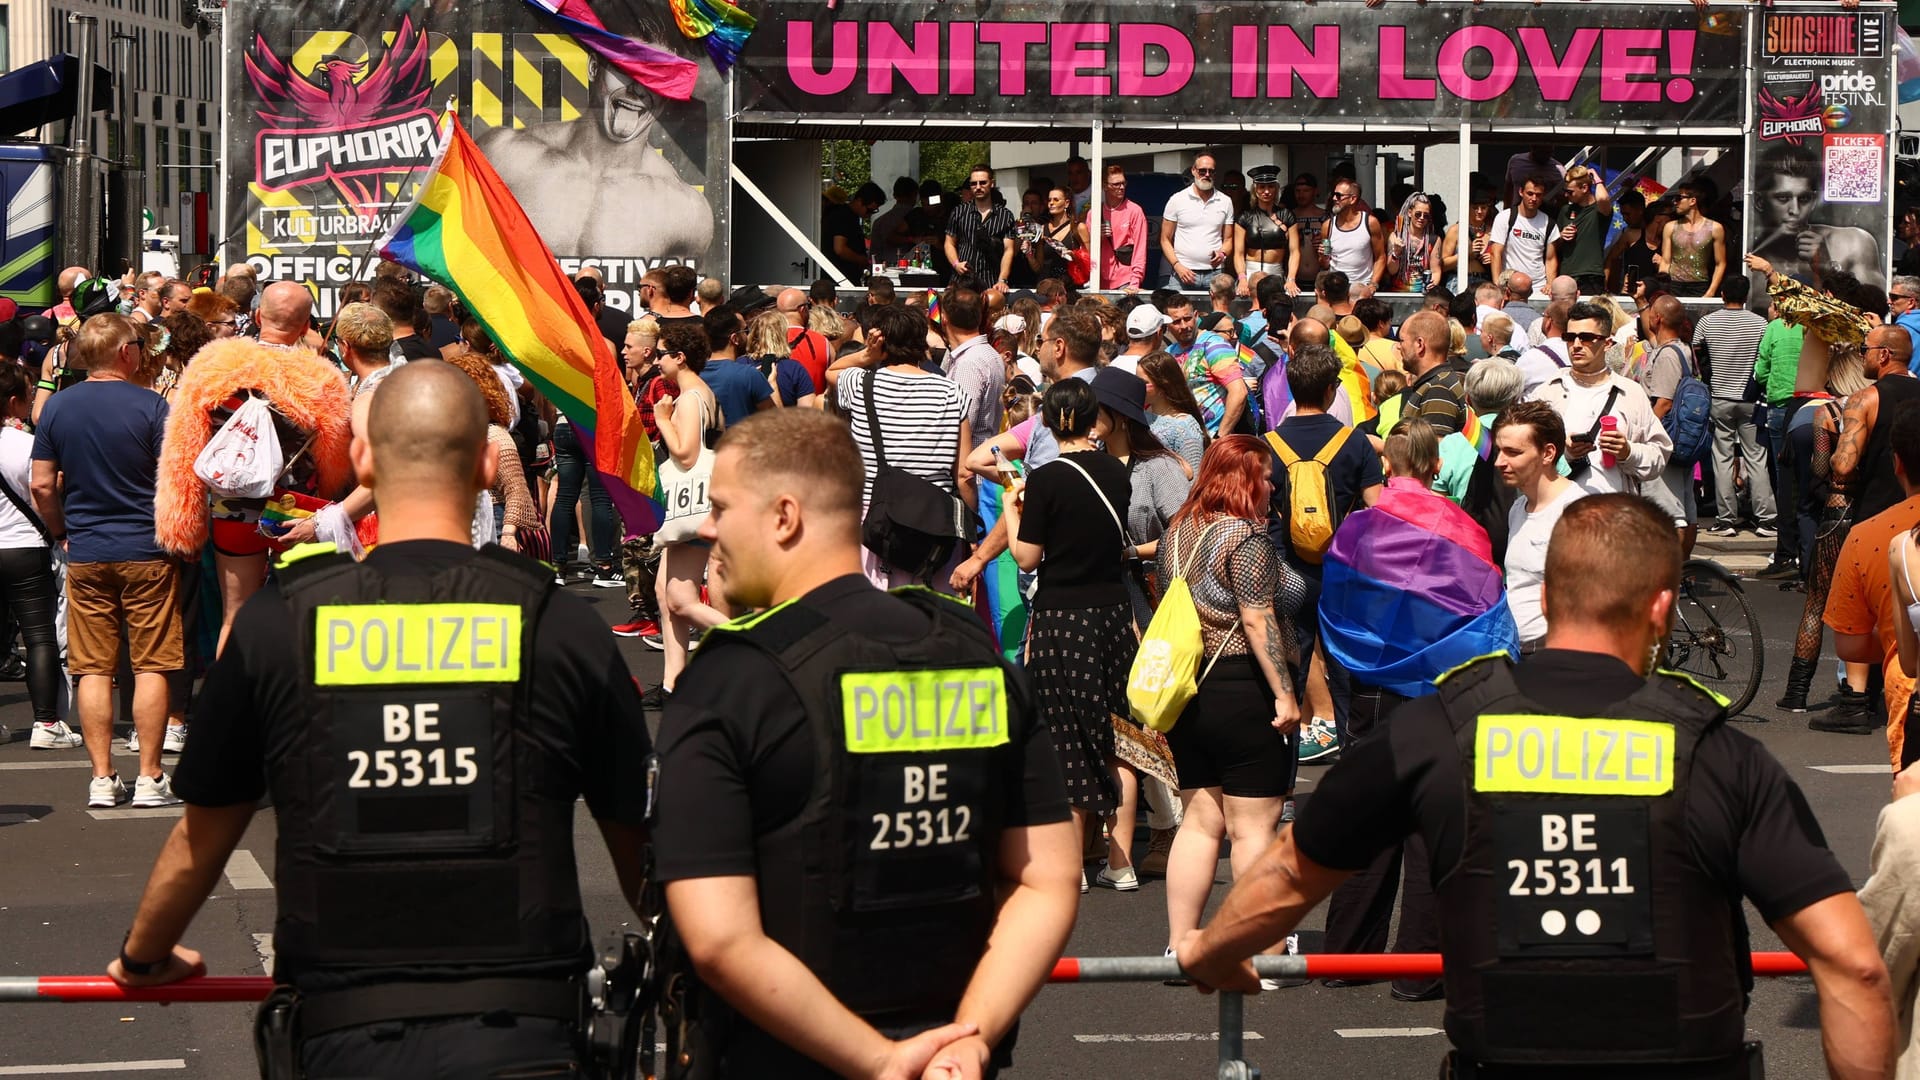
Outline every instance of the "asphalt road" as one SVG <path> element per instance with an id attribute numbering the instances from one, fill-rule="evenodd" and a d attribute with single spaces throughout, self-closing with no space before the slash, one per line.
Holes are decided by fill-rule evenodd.
<path id="1" fill-rule="evenodd" d="M 0 748 L 0 975 L 97 974 L 115 953 L 158 849 L 178 812 L 85 809 L 85 753 L 29 751 L 24 684 L 0 684 L 0 720 L 15 732 Z M 235 1079 L 254 1077 L 249 1005 L 0 1005 L 0 1077 L 107 1073 Z M 1155 985 L 1050 986 L 1032 1005 L 1021 1028 L 1014 1076 L 1195 1078 L 1215 1076 L 1216 1000 Z M 1429 1077 L 1444 1053 L 1440 1003 L 1406 1004 L 1392 1001 L 1384 985 L 1336 990 L 1317 985 L 1261 994 L 1246 1003 L 1247 1057 L 1268 1076 L 1333 1076 L 1352 1069 L 1379 1077 Z M 1820 734 L 1775 709 L 1801 597 L 1764 582 L 1747 583 L 1769 638 L 1766 681 L 1744 729 L 1765 741 L 1803 787 L 1839 857 L 1857 882 L 1864 880 L 1875 817 L 1889 790 L 1882 738 Z M 218 974 L 260 974 L 273 915 L 273 813 L 261 812 L 187 937 Z M 1770 1076 L 1822 1076 L 1814 995 L 1809 980 L 1761 979 L 1748 1016 L 1750 1036 L 1766 1043 Z M 1158 955 L 1166 935 L 1163 886 L 1153 880 L 1130 895 L 1097 890 L 1084 899 L 1070 955 Z M 596 933 L 617 927 L 625 917 L 599 836 L 583 815 L 576 828 L 583 890 Z M 621 592 L 576 586 L 612 624 L 627 616 Z M 622 648 L 642 679 L 658 680 L 660 657 L 630 640 Z M 1779 941 L 1748 909 L 1755 949 L 1779 949 Z M 1318 913 L 1303 928 L 1303 948 L 1314 952 L 1322 923 Z M 1303 798 L 1323 769 L 1304 769 Z M 1822 674 L 1815 701 L 1829 693 L 1832 677 Z M 1225 860 L 1215 901 L 1225 894 Z"/>

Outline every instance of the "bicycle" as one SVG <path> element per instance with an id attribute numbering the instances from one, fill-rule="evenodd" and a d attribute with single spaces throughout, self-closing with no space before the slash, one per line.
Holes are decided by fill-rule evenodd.
<path id="1" fill-rule="evenodd" d="M 1689 676 L 1728 699 L 1727 715 L 1738 715 L 1754 698 L 1763 676 L 1765 642 L 1759 622 L 1737 577 L 1710 559 L 1690 559 L 1684 564 L 1680 589 L 1676 597 L 1673 626 L 1665 651 L 1665 667 Z"/>

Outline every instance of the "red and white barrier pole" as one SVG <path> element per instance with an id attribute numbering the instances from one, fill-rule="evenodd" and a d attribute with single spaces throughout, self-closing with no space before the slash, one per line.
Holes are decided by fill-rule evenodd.
<path id="1" fill-rule="evenodd" d="M 105 976 L 0 976 L 0 1003 L 209 1002 L 249 1002 L 263 1000 L 273 987 L 272 979 L 261 976 L 207 976 L 146 989 L 124 989 Z M 1433 978 L 1443 974 L 1440 954 L 1323 954 L 1256 957 L 1256 969 L 1263 977 L 1364 979 Z M 1174 959 L 1158 957 L 1091 957 L 1060 959 L 1050 974 L 1051 983 L 1137 982 L 1166 980 L 1180 976 Z M 1761 977 L 1805 974 L 1806 965 L 1790 952 L 1752 953 L 1753 973 Z"/>

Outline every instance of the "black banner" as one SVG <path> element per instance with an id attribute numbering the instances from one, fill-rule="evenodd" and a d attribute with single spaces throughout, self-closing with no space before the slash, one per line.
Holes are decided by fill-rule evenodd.
<path id="1" fill-rule="evenodd" d="M 1446 119 L 1613 128 L 1738 127 L 1741 121 L 1747 11 L 1723 7 L 1560 4 L 1495 6 L 1333 3 L 1305 5 L 1235 0 L 1189 5 L 1132 1 L 954 0 L 941 4 L 861 2 L 830 9 L 814 0 L 768 0 L 736 88 L 743 118 L 861 121 L 870 118 L 1199 123 L 1317 122 L 1345 124 Z"/>
<path id="2" fill-rule="evenodd" d="M 725 269 L 729 126 L 721 114 L 725 88 L 700 44 L 682 37 L 664 0 L 602 0 L 593 7 L 609 28 L 695 59 L 702 71 L 691 102 L 674 102 L 633 84 L 521 0 L 469 0 L 453 10 L 429 6 L 341 5 L 321 0 L 236 4 L 225 11 L 231 104 L 226 135 L 226 258 L 250 260 L 269 279 L 311 280 L 318 288 L 320 315 L 332 314 L 340 285 L 370 279 L 378 257 L 371 247 L 407 203 L 434 155 L 434 116 L 450 101 L 568 273 L 588 263 L 602 267 L 611 305 L 631 311 L 643 273 L 666 262 Z"/>
<path id="3" fill-rule="evenodd" d="M 1894 64 L 1894 27 L 1888 12 L 1818 8 L 1771 8 L 1759 14 L 1754 129 L 1748 141 L 1750 188 L 1747 201 L 1747 250 L 1768 259 L 1777 271 L 1816 284 L 1822 267 L 1841 267 L 1874 286 L 1886 286 L 1893 205 L 1891 132 L 1898 103 Z"/>

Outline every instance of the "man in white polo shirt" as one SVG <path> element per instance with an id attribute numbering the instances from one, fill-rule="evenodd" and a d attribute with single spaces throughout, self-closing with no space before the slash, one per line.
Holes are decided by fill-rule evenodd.
<path id="1" fill-rule="evenodd" d="M 1166 287 L 1186 289 L 1225 266 L 1232 249 L 1233 205 L 1230 198 L 1214 190 L 1215 158 L 1203 152 L 1196 158 L 1191 170 L 1192 184 L 1171 196 L 1164 209 L 1160 237 L 1161 253 L 1171 270 Z"/>

